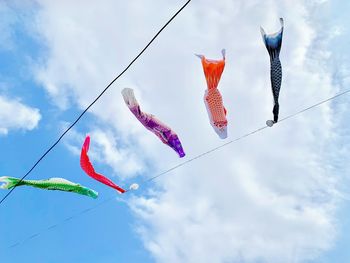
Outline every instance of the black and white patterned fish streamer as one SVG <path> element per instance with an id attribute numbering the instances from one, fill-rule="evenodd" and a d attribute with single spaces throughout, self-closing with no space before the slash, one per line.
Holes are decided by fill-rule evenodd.
<path id="1" fill-rule="evenodd" d="M 283 34 L 284 24 L 283 18 L 280 18 L 281 28 L 277 33 L 267 35 L 262 27 L 260 28 L 264 43 L 269 53 L 270 57 L 271 70 L 270 73 L 272 91 L 273 95 L 274 103 L 273 111 L 274 119 L 266 121 L 266 124 L 271 127 L 275 122 L 276 124 L 278 120 L 279 108 L 279 104 L 278 100 L 281 86 L 282 78 L 282 70 L 281 63 L 279 57 L 280 52 L 282 43 L 282 38 Z"/>

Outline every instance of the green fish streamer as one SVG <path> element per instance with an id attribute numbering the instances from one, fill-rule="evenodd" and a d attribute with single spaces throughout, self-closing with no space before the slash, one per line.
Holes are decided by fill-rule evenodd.
<path id="1" fill-rule="evenodd" d="M 73 192 L 78 194 L 85 195 L 91 197 L 95 199 L 98 197 L 98 193 L 93 190 L 75 183 L 74 183 L 62 178 L 52 178 L 44 180 L 21 180 L 17 178 L 4 176 L 0 178 L 0 189 L 10 189 L 16 187 L 25 185 L 47 190 L 56 190 L 60 191 Z"/>

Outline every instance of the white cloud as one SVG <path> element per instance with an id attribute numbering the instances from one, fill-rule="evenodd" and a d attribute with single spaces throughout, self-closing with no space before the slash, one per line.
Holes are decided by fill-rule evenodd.
<path id="1" fill-rule="evenodd" d="M 39 109 L 30 107 L 22 103 L 17 99 L 10 99 L 4 96 L 0 96 L 0 134 L 5 135 L 11 130 L 32 130 L 36 128 L 41 118 L 40 114 Z"/>
<path id="2" fill-rule="evenodd" d="M 341 177 L 332 168 L 329 150 L 334 154 L 338 149 L 332 146 L 337 134 L 337 120 L 332 108 L 327 104 L 205 157 L 156 181 L 157 190 L 152 190 L 148 197 L 134 197 L 131 206 L 139 221 L 139 232 L 147 248 L 158 262 L 294 262 L 302 262 L 317 257 L 332 246 L 337 230 L 335 214 L 338 202 L 338 182 Z M 260 37 L 259 26 L 263 25 L 267 32 L 278 31 L 280 17 L 285 18 L 285 31 L 281 56 L 284 76 L 280 99 L 280 113 L 283 117 L 329 96 L 337 91 L 332 81 L 332 72 L 322 61 L 330 55 L 325 44 L 312 50 L 324 28 L 312 27 L 309 12 L 324 1 L 317 1 L 305 7 L 304 1 L 216 1 L 193 1 L 162 34 L 133 67 L 101 99 L 92 109 L 92 113 L 107 127 L 109 132 L 95 131 L 102 154 L 99 159 L 116 168 L 125 159 L 114 141 L 126 142 L 128 153 L 136 153 L 154 165 L 155 170 L 162 170 L 178 163 L 175 153 L 142 127 L 134 118 L 124 104 L 119 91 L 126 86 L 133 87 L 143 110 L 155 114 L 177 132 L 188 155 L 193 156 L 221 143 L 209 123 L 203 101 L 205 83 L 200 61 L 192 54 L 201 53 L 211 58 L 218 58 L 222 47 L 227 49 L 227 63 L 220 85 L 229 118 L 229 139 L 263 125 L 271 116 L 272 107 L 269 78 L 269 57 Z M 103 5 L 92 1 L 84 1 L 84 13 L 77 2 L 39 1 L 41 8 L 36 21 L 36 29 L 47 44 L 49 52 L 45 65 L 38 68 L 37 79 L 62 109 L 75 102 L 81 109 L 87 105 L 102 89 L 136 54 L 181 3 L 169 1 L 141 0 L 127 2 L 105 1 Z"/>
<path id="3" fill-rule="evenodd" d="M 28 10 L 35 10 L 35 6 L 34 6 L 32 1 L 28 0 L 16 0 L 12 1 L 0 1 L 0 14 L 1 18 L 0 29 L 0 51 L 16 51 L 17 47 L 16 34 L 18 34 L 18 31 L 24 30 L 28 27 L 23 21 L 27 20 L 30 21 L 31 14 Z M 21 24 L 21 27 L 18 25 Z"/>
<path id="4" fill-rule="evenodd" d="M 0 14 L 2 18 L 2 23 L 0 23 L 0 33 L 1 31 L 0 38 L 0 48 L 3 50 L 10 50 L 13 46 L 14 45 L 13 38 L 13 33 L 11 30 L 12 26 L 15 24 L 16 20 L 15 16 L 14 16 L 12 11 L 6 3 L 2 2 L 0 2 Z"/>

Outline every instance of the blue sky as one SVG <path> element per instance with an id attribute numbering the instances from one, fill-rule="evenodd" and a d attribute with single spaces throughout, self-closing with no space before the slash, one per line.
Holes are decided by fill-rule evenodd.
<path id="1" fill-rule="evenodd" d="M 62 177 L 97 190 L 101 196 L 96 200 L 68 193 L 42 191 L 25 187 L 19 188 L 0 206 L 0 247 L 2 262 L 102 262 L 204 262 L 282 262 L 348 262 L 350 258 L 348 230 L 350 226 L 348 201 L 338 197 L 347 189 L 347 152 L 346 97 L 238 143 L 168 175 L 130 195 L 124 197 L 87 177 L 80 168 L 78 153 L 86 133 L 92 134 L 91 155 L 97 170 L 125 186 L 149 177 L 180 162 L 174 153 L 162 144 L 135 121 L 121 99 L 120 89 L 126 86 L 134 88 L 146 112 L 154 113 L 175 128 L 183 142 L 188 158 L 222 143 L 209 125 L 202 100 L 204 85 L 200 64 L 192 54 L 203 53 L 214 58 L 219 56 L 222 46 L 227 50 L 227 65 L 220 85 L 230 114 L 229 139 L 233 138 L 262 125 L 271 113 L 267 52 L 264 48 L 259 33 L 260 24 L 270 33 L 278 29 L 278 16 L 284 16 L 286 24 L 281 60 L 284 67 L 281 115 L 287 115 L 345 89 L 350 80 L 348 16 L 342 1 L 311 1 L 307 6 L 301 1 L 286 1 L 264 2 L 225 1 L 216 4 L 209 1 L 198 1 L 191 4 L 160 37 L 130 70 L 96 105 L 30 175 L 30 179 Z M 170 1 L 147 0 L 128 3 L 105 1 L 102 6 L 89 1 L 84 5 L 43 1 L 19 3 L 1 2 L 0 14 L 5 18 L 0 27 L 0 96 L 10 103 L 21 103 L 17 113 L 0 115 L 6 122 L 0 126 L 8 131 L 0 135 L 1 155 L 0 175 L 21 177 L 62 131 L 143 46 L 181 4 Z M 90 211 L 64 223 L 65 219 L 112 197 L 116 198 Z M 27 237 L 39 232 L 39 236 L 23 242 Z M 58 222 L 58 227 L 46 230 Z"/>
<path id="2" fill-rule="evenodd" d="M 63 193 L 34 191 L 24 188 L 17 191 L 3 204 L 0 220 L 3 230 L 0 240 L 2 262 L 22 262 L 28 260 L 32 262 L 114 262 L 152 262 L 133 229 L 133 219 L 127 206 L 121 202 L 108 202 L 97 209 L 61 225 L 57 228 L 50 231 L 45 230 L 49 226 L 58 223 L 84 209 L 92 207 L 116 194 L 112 191 L 96 183 L 84 175 L 79 166 L 79 158 L 68 154 L 66 149 L 61 143 L 29 178 L 37 178 L 62 177 L 92 187 L 101 193 L 101 197 L 97 201 L 85 197 Z M 6 14 L 15 21 L 8 29 L 11 33 L 11 40 L 8 48 L 1 48 L 1 81 L 4 87 L 1 94 L 10 97 L 20 97 L 22 102 L 35 108 L 39 108 L 42 119 L 38 127 L 30 132 L 20 131 L 10 131 L 8 135 L 1 137 L 2 158 L 1 165 L 1 174 L 19 177 L 25 172 L 57 137 L 61 130 L 59 125 L 61 120 L 72 120 L 80 111 L 74 108 L 65 112 L 60 112 L 52 106 L 44 92 L 33 79 L 31 68 L 33 62 L 41 59 L 45 54 L 46 47 L 25 30 L 26 23 L 30 22 L 32 14 L 35 10 L 23 10 L 10 6 Z M 40 236 L 12 248 L 7 248 L 39 232 Z M 89 115 L 79 124 L 83 127 L 85 122 L 89 121 Z M 109 171 L 101 166 L 100 170 Z"/>

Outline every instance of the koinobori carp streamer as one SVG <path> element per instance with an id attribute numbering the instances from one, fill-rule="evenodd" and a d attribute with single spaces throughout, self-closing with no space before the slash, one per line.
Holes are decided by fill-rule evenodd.
<path id="1" fill-rule="evenodd" d="M 86 138 L 82 147 L 81 154 L 80 163 L 81 167 L 85 172 L 88 175 L 94 179 L 104 184 L 113 188 L 119 192 L 122 193 L 126 192 L 125 190 L 114 183 L 111 180 L 104 176 L 96 172 L 93 166 L 90 161 L 88 154 L 90 142 L 90 136 L 86 136 Z"/>
<path id="2" fill-rule="evenodd" d="M 125 102 L 129 109 L 142 124 L 146 128 L 155 134 L 162 142 L 170 147 L 178 154 L 180 158 L 184 157 L 185 155 L 182 145 L 176 133 L 169 127 L 156 118 L 154 115 L 146 113 L 142 111 L 138 102 L 135 97 L 133 90 L 129 88 L 124 88 L 121 92 Z"/>
<path id="3" fill-rule="evenodd" d="M 204 100 L 210 121 L 211 124 L 215 131 L 221 139 L 227 138 L 227 126 L 228 122 L 226 117 L 227 111 L 225 107 L 224 107 L 222 95 L 218 89 L 218 85 L 225 66 L 225 51 L 223 48 L 222 53 L 223 58 L 220 60 L 216 60 L 208 59 L 203 55 L 197 55 L 201 60 L 207 84 L 207 89 L 204 95 Z"/>
<path id="4" fill-rule="evenodd" d="M 273 120 L 266 121 L 266 124 L 271 127 L 273 124 L 278 122 L 279 108 L 279 95 L 281 87 L 282 77 L 282 68 L 281 63 L 279 57 L 280 52 L 282 43 L 283 32 L 284 26 L 284 22 L 283 18 L 280 18 L 281 28 L 279 31 L 273 34 L 266 34 L 263 28 L 261 26 L 261 32 L 264 42 L 269 54 L 270 58 L 270 71 L 271 85 L 273 96 L 274 103 L 273 112 Z"/>
<path id="5" fill-rule="evenodd" d="M 41 189 L 50 190 L 54 190 L 70 192 L 88 196 L 94 198 L 98 198 L 98 193 L 95 191 L 86 187 L 80 185 L 76 183 L 74 183 L 62 178 L 52 178 L 44 180 L 22 180 L 17 178 L 4 176 L 0 178 L 0 182 L 4 183 L 0 185 L 0 188 L 5 189 L 11 189 L 15 187 L 22 186 L 29 186 Z"/>

